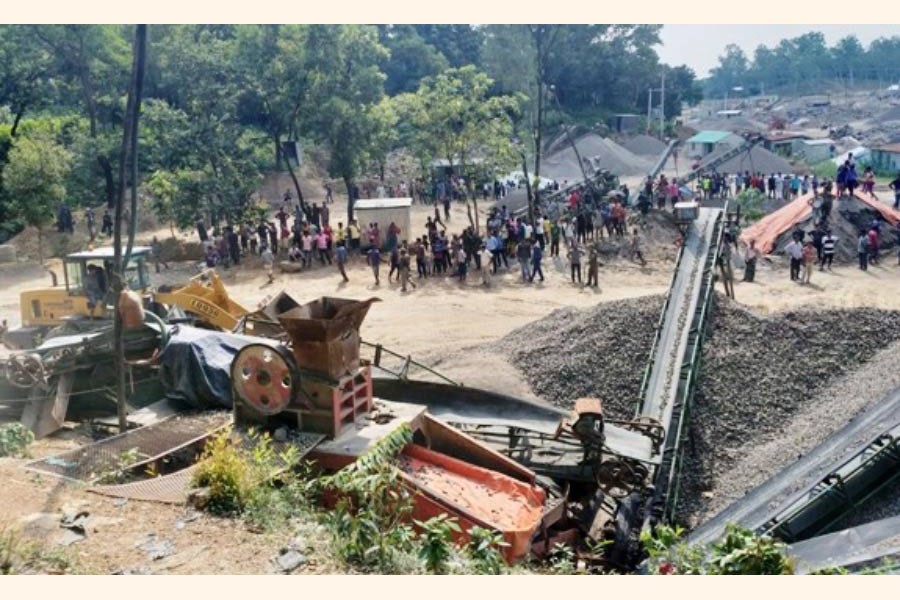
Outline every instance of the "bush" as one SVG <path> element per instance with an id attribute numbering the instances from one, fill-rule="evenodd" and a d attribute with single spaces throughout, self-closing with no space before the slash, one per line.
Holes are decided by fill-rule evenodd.
<path id="1" fill-rule="evenodd" d="M 746 223 L 751 223 L 762 218 L 765 214 L 763 207 L 766 198 L 764 194 L 758 190 L 754 189 L 744 190 L 735 196 L 735 200 L 740 207 L 741 215 L 744 219 Z"/>
<path id="2" fill-rule="evenodd" d="M 728 525 L 724 538 L 707 548 L 701 545 L 689 546 L 680 540 L 684 531 L 680 527 L 658 526 L 652 533 L 642 532 L 641 541 L 648 556 L 649 573 L 656 574 L 773 575 L 794 573 L 795 568 L 793 559 L 785 554 L 786 545 L 768 536 L 759 536 L 749 530 L 733 525 Z"/>
<path id="3" fill-rule="evenodd" d="M 209 500 L 206 507 L 212 513 L 227 516 L 234 516 L 246 513 L 251 524 L 264 529 L 271 527 L 289 517 L 297 496 L 295 488 L 303 485 L 293 472 L 299 462 L 296 448 L 292 447 L 282 453 L 274 451 L 269 433 L 260 433 L 250 430 L 243 439 L 229 429 L 211 439 L 204 448 L 201 465 L 194 477 L 194 486 L 209 488 Z"/>
<path id="4" fill-rule="evenodd" d="M 467 548 L 469 557 L 472 563 L 474 571 L 479 574 L 500 574 L 504 572 L 506 565 L 501 549 L 509 545 L 498 532 L 476 526 L 469 529 L 470 542 Z"/>
<path id="5" fill-rule="evenodd" d="M 0 425 L 0 457 L 12 456 L 13 457 L 28 457 L 28 447 L 34 440 L 34 435 L 30 430 L 19 422 Z"/>
<path id="6" fill-rule="evenodd" d="M 454 533 L 460 533 L 461 529 L 456 520 L 443 513 L 424 522 L 414 521 L 423 530 L 420 536 L 421 544 L 419 550 L 419 556 L 423 561 L 427 570 L 432 573 L 441 574 L 446 573 L 453 548 L 452 537 Z"/>

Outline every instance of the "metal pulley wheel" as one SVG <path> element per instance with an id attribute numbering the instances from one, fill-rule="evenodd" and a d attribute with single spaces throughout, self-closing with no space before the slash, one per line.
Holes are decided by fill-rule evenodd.
<path id="1" fill-rule="evenodd" d="M 250 344 L 239 351 L 233 360 L 231 367 L 231 373 L 235 402 L 240 402 L 264 415 L 273 415 L 282 411 L 290 404 L 296 393 L 299 377 L 292 356 L 286 347 L 261 344 Z"/>
<path id="2" fill-rule="evenodd" d="M 11 355 L 6 364 L 6 375 L 9 382 L 13 385 L 20 388 L 30 388 L 41 383 L 46 383 L 46 375 L 43 363 L 39 355 L 31 353 L 19 353 Z"/>

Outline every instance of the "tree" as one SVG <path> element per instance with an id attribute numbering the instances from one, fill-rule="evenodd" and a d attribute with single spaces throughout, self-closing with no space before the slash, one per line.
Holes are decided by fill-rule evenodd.
<path id="1" fill-rule="evenodd" d="M 369 137 L 370 159 L 376 164 L 380 180 L 385 181 L 385 165 L 388 154 L 398 146 L 399 140 L 399 134 L 398 130 L 399 118 L 393 97 L 386 96 L 371 108 L 370 114 L 372 121 L 371 133 Z"/>
<path id="2" fill-rule="evenodd" d="M 713 94 L 722 94 L 726 93 L 736 86 L 743 86 L 746 82 L 747 74 L 749 70 L 748 61 L 745 54 L 741 48 L 735 44 L 729 44 L 725 49 L 725 54 L 719 57 L 719 64 L 711 70 L 710 85 Z"/>
<path id="3" fill-rule="evenodd" d="M 384 64 L 384 72 L 386 76 L 385 89 L 386 93 L 392 96 L 397 94 L 415 91 L 423 78 L 438 74 L 450 66 L 446 57 L 438 50 L 422 38 L 411 25 L 383 25 L 378 28 L 380 42 L 391 54 Z"/>
<path id="4" fill-rule="evenodd" d="M 66 195 L 65 181 L 71 166 L 71 154 L 63 147 L 49 137 L 19 138 L 9 152 L 9 162 L 4 171 L 4 185 L 11 202 L 12 212 L 38 231 L 38 249 L 39 261 L 43 265 L 43 229 L 53 221 L 56 210 L 65 201 Z"/>
<path id="5" fill-rule="evenodd" d="M 835 74 L 840 77 L 846 77 L 848 85 L 852 87 L 854 84 L 855 75 L 863 68 L 865 55 L 865 51 L 856 36 L 851 35 L 843 38 L 831 50 L 831 54 L 836 64 Z"/>
<path id="6" fill-rule="evenodd" d="M 311 113 L 310 127 L 329 150 L 329 175 L 343 180 L 348 194 L 348 221 L 353 218 L 354 180 L 364 167 L 371 153 L 371 136 L 377 124 L 373 112 L 382 97 L 385 77 L 378 67 L 387 57 L 387 50 L 378 43 L 377 32 L 373 27 L 357 25 L 312 25 L 307 39 L 306 62 L 310 86 L 309 108 Z"/>
<path id="7" fill-rule="evenodd" d="M 104 187 L 107 205 L 112 208 L 116 195 L 116 186 L 114 178 L 114 163 L 116 159 L 115 128 L 121 124 L 123 112 L 121 90 L 127 87 L 128 49 L 121 27 L 114 25 L 37 25 L 27 26 L 34 37 L 52 56 L 54 73 L 59 77 L 61 98 L 80 98 L 82 109 L 87 113 L 90 137 L 95 141 L 94 148 L 98 152 L 95 158 Z"/>
<path id="8" fill-rule="evenodd" d="M 465 178 L 472 205 L 467 202 L 470 223 L 479 230 L 477 201 L 471 184 L 476 177 L 492 176 L 499 170 L 511 167 L 515 164 L 517 155 L 513 142 L 513 117 L 518 113 L 521 98 L 488 95 L 494 81 L 471 65 L 456 69 L 451 69 L 435 77 L 424 80 L 416 94 L 407 96 L 403 101 L 405 116 L 417 127 L 412 143 L 418 154 L 427 158 L 440 157 L 448 161 L 451 169 Z"/>

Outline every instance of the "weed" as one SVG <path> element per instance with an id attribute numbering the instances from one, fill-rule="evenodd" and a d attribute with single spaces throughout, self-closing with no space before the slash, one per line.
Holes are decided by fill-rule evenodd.
<path id="1" fill-rule="evenodd" d="M 3 526 L 0 530 L 0 574 L 34 573 L 57 574 L 72 572 L 75 566 L 64 550 L 58 548 L 54 549 L 47 549 L 34 542 L 27 541 L 22 538 L 18 531 L 8 526 Z"/>
<path id="2" fill-rule="evenodd" d="M 549 555 L 549 560 L 551 572 L 555 574 L 570 575 L 576 573 L 576 557 L 573 549 L 569 545 L 558 543 L 551 548 Z"/>
<path id="3" fill-rule="evenodd" d="M 506 566 L 501 549 L 509 545 L 499 532 L 477 526 L 473 526 L 469 531 L 470 540 L 467 549 L 475 573 L 482 574 L 500 574 L 504 572 Z"/>
<path id="4" fill-rule="evenodd" d="M 452 537 L 454 533 L 461 533 L 461 529 L 456 520 L 445 514 L 441 514 L 426 521 L 414 521 L 422 530 L 420 537 L 419 557 L 424 563 L 427 571 L 437 574 L 443 574 L 447 572 L 448 562 L 451 557 L 453 548 Z"/>
<path id="5" fill-rule="evenodd" d="M 0 424 L 0 457 L 29 457 L 28 447 L 34 440 L 34 434 L 20 422 Z"/>
<path id="6" fill-rule="evenodd" d="M 106 465 L 96 478 L 97 483 L 105 485 L 125 482 L 128 477 L 128 473 L 127 468 L 140 460 L 141 456 L 139 448 L 135 447 L 121 452 L 111 461 Z"/>
<path id="7" fill-rule="evenodd" d="M 707 548 L 702 545 L 689 546 L 681 540 L 684 531 L 680 527 L 658 526 L 652 533 L 646 532 L 641 533 L 641 542 L 648 555 L 650 572 L 656 574 L 791 574 L 795 571 L 794 560 L 785 553 L 786 545 L 768 536 L 759 536 L 749 530 L 729 524 L 723 538 Z"/>

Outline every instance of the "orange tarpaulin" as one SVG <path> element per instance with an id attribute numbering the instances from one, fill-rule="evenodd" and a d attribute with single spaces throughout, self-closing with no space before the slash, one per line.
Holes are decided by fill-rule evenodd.
<path id="1" fill-rule="evenodd" d="M 740 236 L 740 241 L 749 245 L 750 240 L 755 240 L 757 249 L 763 254 L 768 254 L 773 251 L 778 237 L 796 224 L 809 218 L 812 209 L 809 203 L 814 197 L 812 192 L 799 197 L 778 210 L 771 213 L 744 230 Z M 880 213 L 885 220 L 892 225 L 896 225 L 900 220 L 900 212 L 861 191 L 857 190 L 854 194 L 855 199 Z"/>

